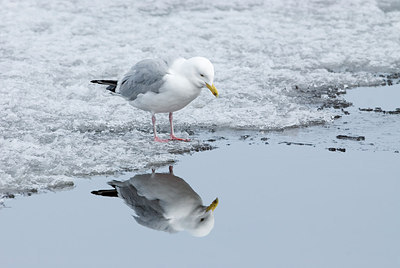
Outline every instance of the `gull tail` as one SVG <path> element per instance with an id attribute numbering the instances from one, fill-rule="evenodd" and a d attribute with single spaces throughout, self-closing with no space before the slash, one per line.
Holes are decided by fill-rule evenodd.
<path id="1" fill-rule="evenodd" d="M 117 80 L 92 80 L 89 82 L 94 83 L 106 85 L 108 85 L 108 87 L 106 89 L 110 91 L 115 92 L 116 90 L 117 84 Z"/>
<path id="2" fill-rule="evenodd" d="M 91 193 L 95 195 L 98 195 L 112 197 L 118 197 L 118 193 L 116 189 L 111 189 L 107 190 L 103 190 L 93 191 Z"/>

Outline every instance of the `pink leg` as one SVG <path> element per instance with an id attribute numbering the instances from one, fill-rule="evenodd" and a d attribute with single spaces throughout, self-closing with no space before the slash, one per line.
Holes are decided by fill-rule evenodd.
<path id="1" fill-rule="evenodd" d="M 185 139 L 179 138 L 174 135 L 173 120 L 173 113 L 171 112 L 169 113 L 170 129 L 171 129 L 170 132 L 170 139 L 172 140 L 176 140 L 188 142 L 191 140 L 189 139 Z"/>
<path id="2" fill-rule="evenodd" d="M 153 129 L 154 137 L 154 141 L 157 142 L 168 142 L 168 140 L 161 139 L 157 136 L 156 125 L 156 119 L 154 113 L 152 116 Z"/>

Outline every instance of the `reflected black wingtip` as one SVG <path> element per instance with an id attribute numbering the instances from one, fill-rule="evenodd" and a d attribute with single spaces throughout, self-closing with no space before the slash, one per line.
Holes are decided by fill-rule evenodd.
<path id="1" fill-rule="evenodd" d="M 118 194 L 116 190 L 115 189 L 111 189 L 109 190 L 102 190 L 92 191 L 91 193 L 95 195 L 107 196 L 110 197 L 118 197 Z"/>

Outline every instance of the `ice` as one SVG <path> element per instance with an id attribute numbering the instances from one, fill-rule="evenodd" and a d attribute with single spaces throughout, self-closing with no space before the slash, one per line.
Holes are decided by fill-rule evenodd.
<path id="1" fill-rule="evenodd" d="M 74 178 L 96 174 L 112 174 L 129 170 L 142 169 L 154 163 L 165 163 L 176 159 L 176 151 L 189 151 L 202 144 L 201 133 L 208 129 L 277 129 L 329 122 L 331 117 L 329 110 L 317 110 L 319 106 L 331 98 L 325 94 L 327 89 L 348 87 L 377 85 L 382 81 L 376 74 L 398 72 L 400 65 L 400 9 L 397 0 L 373 1 L 356 0 L 350 1 L 232 1 L 144 1 L 140 2 L 118 1 L 22 1 L 2 1 L 0 28 L 0 193 L 71 187 Z M 215 64 L 216 76 L 215 83 L 222 97 L 216 99 L 206 90 L 190 105 L 175 115 L 176 132 L 185 137 L 189 128 L 196 134 L 194 143 L 153 144 L 152 139 L 150 115 L 132 107 L 122 99 L 105 92 L 103 87 L 88 84 L 93 79 L 119 77 L 140 59 L 174 55 L 188 57 L 200 55 L 209 58 Z M 169 130 L 166 116 L 159 115 L 158 120 L 161 132 Z"/>

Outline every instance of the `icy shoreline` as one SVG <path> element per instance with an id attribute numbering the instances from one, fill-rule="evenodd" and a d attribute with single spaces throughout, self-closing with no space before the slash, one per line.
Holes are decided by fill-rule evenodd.
<path id="1" fill-rule="evenodd" d="M 106 176 L 124 176 L 131 173 L 161 167 L 172 164 L 186 155 L 201 151 L 223 148 L 235 143 L 246 143 L 250 146 L 263 146 L 283 144 L 290 146 L 307 146 L 316 147 L 316 150 L 328 150 L 333 152 L 366 151 L 398 153 L 400 149 L 398 142 L 395 136 L 398 131 L 398 126 L 400 109 L 396 101 L 400 96 L 400 84 L 388 87 L 360 88 L 349 90 L 344 96 L 343 100 L 345 105 L 330 109 L 335 119 L 330 123 L 305 127 L 285 128 L 287 129 L 266 131 L 222 129 L 217 128 L 205 129 L 199 129 L 190 137 L 194 140 L 188 143 L 178 142 L 171 142 L 167 144 L 160 144 L 147 141 L 146 146 L 161 151 L 166 151 L 167 153 L 157 155 L 158 160 L 153 156 L 146 162 L 142 159 L 144 164 L 140 167 L 134 162 L 127 162 L 125 170 L 121 168 L 113 171 L 96 172 L 87 167 L 88 173 L 79 173 L 83 168 L 77 169 L 76 173 L 49 176 L 40 181 L 35 181 L 35 174 L 20 181 L 10 181 L 15 184 L 11 186 L 4 184 L 0 191 L 2 198 L 13 198 L 17 195 L 29 195 L 46 191 L 56 191 L 74 187 L 74 181 L 79 178 L 89 178 L 97 175 Z M 185 133 L 194 131 L 188 128 Z"/>

